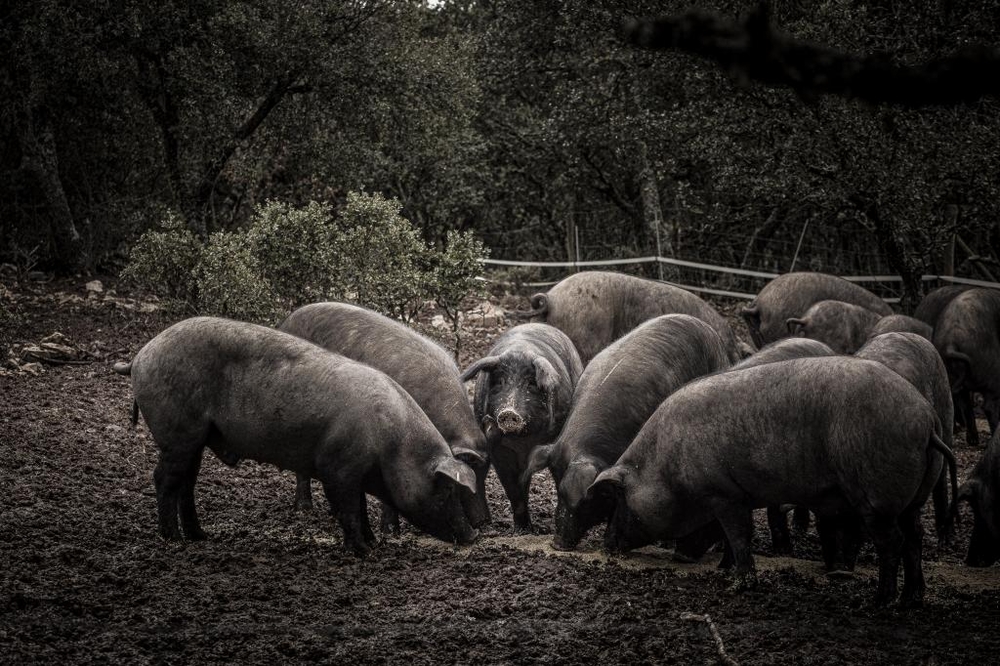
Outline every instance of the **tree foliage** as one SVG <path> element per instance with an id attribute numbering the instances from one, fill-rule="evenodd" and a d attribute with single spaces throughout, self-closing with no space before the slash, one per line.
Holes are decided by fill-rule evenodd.
<path id="1" fill-rule="evenodd" d="M 265 255 L 271 247 L 306 247 L 299 263 L 258 256 L 284 306 L 333 290 L 311 267 L 329 260 L 310 252 L 323 244 L 308 235 L 321 227 L 282 227 L 310 201 L 329 202 L 305 216 L 333 220 L 350 192 L 376 193 L 401 205 L 372 219 L 406 218 L 425 244 L 447 248 L 450 231 L 473 232 L 499 257 L 542 260 L 597 259 L 654 253 L 771 271 L 805 268 L 848 273 L 899 272 L 909 280 L 939 269 L 938 258 L 957 232 L 984 268 L 996 260 L 1000 203 L 995 184 L 1000 178 L 1000 107 L 992 97 L 953 107 L 908 108 L 828 97 L 814 98 L 748 81 L 737 68 L 722 69 L 688 54 L 637 49 L 619 36 L 624 17 L 682 13 L 689 3 L 624 0 L 514 2 L 509 0 L 392 1 L 217 2 L 202 6 L 127 1 L 111 14 L 98 0 L 41 0 L 17 5 L 0 25 L 0 91 L 10 103 L 0 106 L 0 255 L 11 262 L 38 245 L 44 268 L 116 270 L 143 232 L 162 229 L 166 208 L 202 243 L 220 231 L 251 235 Z M 872 63 L 906 67 L 950 58 L 970 45 L 997 43 L 1000 11 L 989 3 L 831 0 L 817 4 L 774 2 L 770 25 L 792 44 L 810 43 Z M 698 6 L 727 24 L 739 24 L 757 5 L 756 0 L 711 0 Z M 385 238 L 330 222 L 363 252 L 377 241 L 416 247 L 399 225 Z M 397 314 L 405 297 L 362 284 L 362 293 L 388 296 Z M 418 252 L 409 271 L 426 270 Z"/>

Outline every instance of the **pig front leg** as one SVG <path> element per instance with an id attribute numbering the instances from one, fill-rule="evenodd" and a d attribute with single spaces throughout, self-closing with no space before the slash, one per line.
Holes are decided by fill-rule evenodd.
<path id="1" fill-rule="evenodd" d="M 383 501 L 379 504 L 381 508 L 380 525 L 381 532 L 384 534 L 400 535 L 400 520 L 398 511 L 389 504 Z"/>
<path id="2" fill-rule="evenodd" d="M 780 506 L 774 505 L 767 507 L 767 520 L 772 541 L 772 550 L 774 555 L 791 555 L 793 551 L 787 520 L 785 512 L 781 510 Z"/>
<path id="3" fill-rule="evenodd" d="M 530 479 L 525 483 L 521 484 L 520 477 L 526 466 L 525 456 L 519 456 L 516 451 L 506 446 L 500 445 L 495 447 L 491 453 L 491 458 L 498 477 L 510 501 L 513 517 L 515 533 L 522 534 L 528 534 L 532 532 L 532 526 L 530 518 L 528 502 L 528 492 L 530 484 Z"/>
<path id="4" fill-rule="evenodd" d="M 296 478 L 295 509 L 301 511 L 310 510 L 313 508 L 311 486 L 311 478 L 307 475 L 298 473 Z"/>
<path id="5" fill-rule="evenodd" d="M 346 484 L 338 482 L 323 481 L 323 488 L 333 514 L 338 521 L 343 531 L 345 548 L 351 551 L 359 557 L 365 557 L 370 553 L 371 548 L 366 539 L 366 532 L 371 532 L 368 522 L 366 509 L 363 513 L 359 508 L 366 505 L 365 496 L 362 490 L 355 484 Z"/>

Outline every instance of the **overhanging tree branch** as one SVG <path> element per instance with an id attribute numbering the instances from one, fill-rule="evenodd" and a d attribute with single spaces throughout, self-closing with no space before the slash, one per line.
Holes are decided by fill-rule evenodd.
<path id="1" fill-rule="evenodd" d="M 740 24 L 699 11 L 647 20 L 629 20 L 623 27 L 625 38 L 636 45 L 659 49 L 673 49 L 705 57 L 736 74 L 768 84 L 789 87 L 806 97 L 822 94 L 832 94 L 879 103 L 891 103 L 911 107 L 931 105 L 953 105 L 973 102 L 985 96 L 1000 94 L 1000 51 L 983 46 L 966 47 L 951 55 L 911 66 L 896 65 L 881 55 L 858 56 L 780 34 L 770 27 L 767 5 L 763 4 Z"/>

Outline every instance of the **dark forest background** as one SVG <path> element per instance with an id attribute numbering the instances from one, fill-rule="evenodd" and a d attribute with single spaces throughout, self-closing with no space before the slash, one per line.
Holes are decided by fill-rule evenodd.
<path id="1" fill-rule="evenodd" d="M 41 0 L 5 4 L 0 27 L 0 262 L 61 272 L 119 272 L 139 234 L 179 218 L 197 236 L 243 227 L 263 202 L 343 204 L 349 191 L 376 192 L 395 199 L 428 242 L 442 244 L 449 230 L 474 231 L 495 258 L 529 260 L 604 259 L 654 254 L 767 271 L 816 270 L 858 275 L 950 272 L 988 280 L 1000 275 L 997 183 L 1000 178 L 1000 104 L 992 97 L 961 105 L 911 109 L 828 96 L 809 97 L 745 80 L 692 55 L 632 47 L 619 35 L 623 18 L 685 12 L 689 2 L 452 0 L 443 2 L 284 0 L 149 3 L 131 0 Z M 774 0 L 770 20 L 779 32 L 850 53 L 874 54 L 903 65 L 945 56 L 971 44 L 998 45 L 1000 5 L 987 0 Z M 698 2 L 698 8 L 735 20 L 757 6 L 751 1 Z"/>

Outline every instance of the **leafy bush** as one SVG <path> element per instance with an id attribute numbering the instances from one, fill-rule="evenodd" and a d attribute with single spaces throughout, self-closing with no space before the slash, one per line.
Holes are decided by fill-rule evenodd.
<path id="1" fill-rule="evenodd" d="M 256 210 L 246 235 L 248 243 L 259 263 L 261 273 L 285 304 L 291 308 L 315 301 L 343 298 L 343 277 L 340 270 L 338 252 L 338 230 L 332 207 L 325 203 L 311 202 L 303 208 L 296 209 L 287 203 L 268 201 Z"/>
<path id="2" fill-rule="evenodd" d="M 195 299 L 195 270 L 202 256 L 202 245 L 176 214 L 168 212 L 160 230 L 153 230 L 143 233 L 131 250 L 129 262 L 122 274 L 122 279 L 159 296 L 191 302 Z"/>
<path id="3" fill-rule="evenodd" d="M 448 231 L 444 251 L 434 255 L 432 286 L 436 301 L 450 319 L 457 320 L 457 314 L 463 301 L 469 297 L 483 297 L 485 293 L 485 283 L 478 279 L 482 269 L 482 262 L 488 255 L 488 249 L 470 232 Z"/>
<path id="4" fill-rule="evenodd" d="M 429 250 L 409 221 L 401 216 L 401 204 L 395 200 L 387 200 L 381 194 L 350 193 L 339 220 L 344 232 L 339 246 L 344 273 L 344 287 L 357 304 L 409 321 L 415 314 L 422 300 L 431 296 L 430 279 L 427 269 Z"/>
<path id="5" fill-rule="evenodd" d="M 482 242 L 475 238 L 471 232 L 447 231 L 446 245 L 443 251 L 433 255 L 432 280 L 432 289 L 435 300 L 451 323 L 455 346 L 456 361 L 461 347 L 460 322 L 460 315 L 462 302 L 471 296 L 481 297 L 485 295 L 485 283 L 478 279 L 482 266 L 482 260 L 488 256 L 488 252 Z"/>
<path id="6" fill-rule="evenodd" d="M 258 207 L 247 230 L 212 234 L 204 247 L 175 215 L 168 215 L 161 231 L 147 231 L 137 242 L 123 276 L 150 292 L 185 302 L 199 313 L 272 324 L 294 307 L 317 300 L 344 299 L 409 322 L 425 299 L 434 298 L 452 321 L 458 343 L 458 311 L 466 296 L 483 293 L 483 286 L 475 280 L 487 249 L 469 233 L 449 232 L 444 252 L 434 251 L 424 243 L 415 227 L 401 215 L 401 205 L 378 194 L 350 193 L 337 218 L 329 205 L 313 202 L 299 209 L 285 203 L 270 201 Z"/>
<path id="7" fill-rule="evenodd" d="M 197 310 L 202 313 L 261 323 L 274 324 L 282 315 L 277 294 L 270 283 L 264 278 L 261 265 L 248 243 L 245 234 L 234 232 L 218 232 L 211 235 L 196 271 L 198 294 Z"/>

